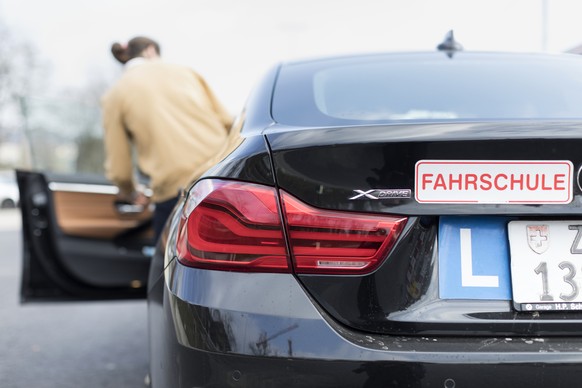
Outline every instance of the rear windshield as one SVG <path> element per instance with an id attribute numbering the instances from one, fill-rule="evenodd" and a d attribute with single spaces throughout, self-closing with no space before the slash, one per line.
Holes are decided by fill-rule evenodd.
<path id="1" fill-rule="evenodd" d="M 495 119 L 582 119 L 582 56 L 572 55 L 481 54 L 460 53 L 449 59 L 444 53 L 381 55 L 318 61 L 286 65 L 282 67 L 274 92 L 272 111 L 275 121 L 285 124 L 309 126 L 411 121 L 444 121 Z"/>

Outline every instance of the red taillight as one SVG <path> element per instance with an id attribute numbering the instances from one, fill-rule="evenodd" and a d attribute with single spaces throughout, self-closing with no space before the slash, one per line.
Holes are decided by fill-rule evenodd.
<path id="1" fill-rule="evenodd" d="M 191 190 L 182 215 L 177 245 L 179 260 L 185 265 L 208 269 L 262 272 L 290 272 L 289 257 L 285 244 L 275 189 L 266 186 L 237 182 L 214 180 L 205 180 L 200 182 Z M 283 205 L 296 272 L 320 274 L 361 274 L 373 271 L 390 252 L 403 228 L 406 218 L 401 217 L 381 216 L 323 210 L 311 207 L 286 193 L 282 193 Z"/>
<path id="2" fill-rule="evenodd" d="M 389 253 L 397 240 L 405 224 L 406 217 L 381 216 L 324 210 L 310 207 L 286 193 L 282 195 L 289 234 L 290 245 L 292 249 L 296 272 L 301 273 L 328 274 L 360 274 L 370 272 L 376 268 Z"/>
<path id="3" fill-rule="evenodd" d="M 195 267 L 223 270 L 283 272 L 290 272 L 287 252 L 284 241 L 281 222 L 278 209 L 275 189 L 268 187 L 246 183 L 212 180 L 206 180 L 201 182 L 192 189 L 183 213 L 178 238 L 178 258 L 183 264 Z"/>

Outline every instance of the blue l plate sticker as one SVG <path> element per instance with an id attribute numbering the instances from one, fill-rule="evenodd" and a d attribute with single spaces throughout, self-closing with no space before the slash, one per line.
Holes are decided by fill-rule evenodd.
<path id="1" fill-rule="evenodd" d="M 511 291 L 509 249 L 507 231 L 508 218 L 486 217 L 441 217 L 439 227 L 439 293 L 441 299 L 474 299 L 511 300 Z"/>

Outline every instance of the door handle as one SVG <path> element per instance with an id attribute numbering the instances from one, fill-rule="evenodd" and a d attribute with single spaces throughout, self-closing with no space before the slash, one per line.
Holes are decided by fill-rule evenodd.
<path id="1" fill-rule="evenodd" d="M 114 205 L 116 210 L 118 214 L 123 215 L 134 215 L 142 213 L 146 210 L 146 206 L 119 201 L 115 201 Z"/>

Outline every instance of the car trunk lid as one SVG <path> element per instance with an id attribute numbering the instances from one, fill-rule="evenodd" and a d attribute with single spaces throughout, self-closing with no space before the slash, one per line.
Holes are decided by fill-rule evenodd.
<path id="1" fill-rule="evenodd" d="M 300 280 L 325 314 L 353 328 L 378 333 L 407 334 L 518 335 L 563 334 L 575 332 L 582 316 L 579 311 L 527 311 L 526 304 L 515 306 L 512 297 L 508 225 L 512 222 L 532 221 L 536 225 L 545 220 L 557 221 L 582 219 L 577 171 L 581 164 L 582 124 L 569 122 L 505 122 L 501 123 L 472 123 L 418 124 L 312 129 L 273 128 L 266 135 L 271 148 L 277 183 L 281 190 L 315 208 L 335 211 L 407 217 L 408 221 L 395 246 L 375 272 L 362 275 L 298 274 Z M 559 178 L 537 183 L 541 188 L 556 184 L 568 192 L 556 201 L 545 199 L 466 203 L 458 200 L 419 202 L 419 164 L 444 161 L 466 166 L 475 163 L 501 163 L 498 172 L 524 162 L 530 166 L 524 174 L 545 173 L 546 166 L 560 165 Z M 497 287 L 478 288 L 461 284 L 467 277 L 467 268 L 460 263 L 467 258 L 467 244 L 472 243 L 471 264 L 477 263 L 480 242 L 485 245 L 485 271 L 494 270 L 491 274 L 480 275 L 476 267 L 470 276 L 497 276 Z M 493 252 L 486 251 L 491 245 L 497 247 Z"/>

